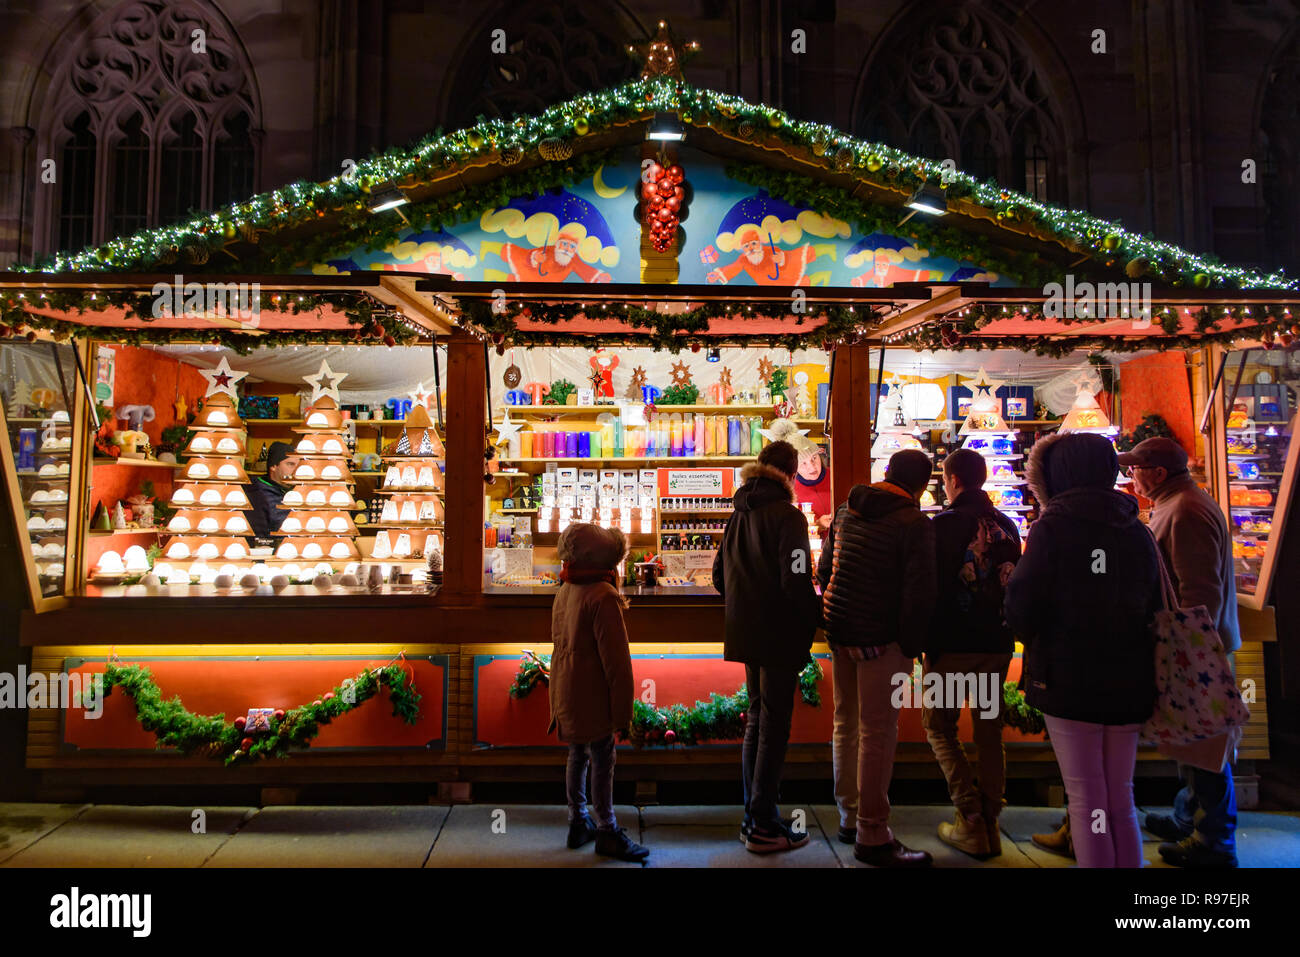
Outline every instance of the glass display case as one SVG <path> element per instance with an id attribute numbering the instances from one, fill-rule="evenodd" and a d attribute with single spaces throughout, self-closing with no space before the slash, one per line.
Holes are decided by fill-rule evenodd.
<path id="1" fill-rule="evenodd" d="M 1232 535 L 1238 596 L 1243 603 L 1259 608 L 1267 603 L 1274 565 L 1280 548 L 1280 538 L 1294 491 L 1298 443 L 1293 441 L 1297 415 L 1297 394 L 1300 389 L 1300 351 L 1250 349 L 1227 353 L 1224 380 L 1224 446 L 1221 466 L 1227 489 L 1227 511 Z"/>
<path id="2" fill-rule="evenodd" d="M 30 597 L 37 612 L 53 606 L 74 582 L 76 565 L 76 525 L 80 504 L 74 492 L 81 462 L 79 437 L 74 427 L 83 407 L 76 384 L 76 360 L 72 346 L 46 342 L 0 342 L 0 418 L 5 430 L 4 468 L 18 541 L 26 543 L 26 568 Z"/>

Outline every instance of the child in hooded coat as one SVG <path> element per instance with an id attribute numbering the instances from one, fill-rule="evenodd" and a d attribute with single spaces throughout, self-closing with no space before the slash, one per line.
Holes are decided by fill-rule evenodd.
<path id="1" fill-rule="evenodd" d="M 628 728 L 633 716 L 634 687 L 628 639 L 622 612 L 627 603 L 617 588 L 628 546 L 621 532 L 586 523 L 569 525 L 560 536 L 557 552 L 562 564 L 561 583 L 553 604 L 551 638 L 553 645 L 549 684 L 552 729 L 569 745 L 566 785 L 570 821 L 568 847 L 578 848 L 595 838 L 597 853 L 629 861 L 644 861 L 650 850 L 632 841 L 617 823 L 612 805 L 616 731 Z M 587 810 L 587 779 L 589 766 L 592 773 L 592 797 L 596 818 L 595 822 Z"/>

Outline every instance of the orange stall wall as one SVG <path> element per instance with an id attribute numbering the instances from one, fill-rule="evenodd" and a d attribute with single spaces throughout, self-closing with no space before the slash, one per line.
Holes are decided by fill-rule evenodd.
<path id="1" fill-rule="evenodd" d="M 1131 433 L 1147 414 L 1160 414 L 1174 432 L 1179 443 L 1191 454 L 1195 449 L 1195 429 L 1186 355 L 1181 351 L 1171 351 L 1133 359 L 1120 364 L 1120 378 L 1122 394 L 1122 431 Z"/>
<path id="2" fill-rule="evenodd" d="M 180 422 L 176 417 L 174 405 L 178 394 L 187 404 L 187 417 L 195 412 L 208 385 L 196 368 L 155 351 L 130 346 L 110 345 L 115 354 L 114 408 L 120 409 L 128 405 L 151 405 L 155 412 L 154 420 L 141 425 L 153 445 L 159 444 L 163 430 Z M 172 490 L 171 473 L 164 469 L 115 466 L 96 466 L 92 475 L 91 513 L 101 501 L 110 512 L 114 505 L 138 493 L 142 482 L 153 481 L 157 495 L 166 501 Z M 118 428 L 125 428 L 126 423 L 119 419 Z"/>

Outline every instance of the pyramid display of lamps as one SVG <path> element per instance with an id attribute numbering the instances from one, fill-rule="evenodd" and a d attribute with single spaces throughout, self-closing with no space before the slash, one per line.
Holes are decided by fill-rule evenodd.
<path id="1" fill-rule="evenodd" d="M 426 408 L 417 404 L 408 413 L 401 433 L 381 451 L 381 459 L 388 465 L 380 493 L 387 496 L 377 525 L 382 526 L 376 535 L 371 557 L 378 560 L 406 560 L 426 557 L 430 548 L 441 549 L 440 529 L 445 515 L 442 499 L 435 493 L 444 485 L 441 465 L 445 450 Z"/>
<path id="2" fill-rule="evenodd" d="M 895 453 L 906 449 L 925 450 L 916 432 L 915 422 L 905 418 L 902 406 L 902 384 L 895 379 L 891 379 L 887 384 L 887 390 L 879 409 L 879 419 L 882 423 L 871 449 L 871 482 L 883 482 L 889 458 Z"/>
<path id="3" fill-rule="evenodd" d="M 1096 399 L 1096 393 L 1101 390 L 1101 383 L 1091 370 L 1084 370 L 1074 380 L 1077 390 L 1070 409 L 1063 419 L 1059 429 L 1059 433 L 1080 432 L 1102 435 L 1114 445 L 1120 430 L 1114 426 Z M 1116 487 L 1131 484 L 1131 480 L 1121 472 L 1117 476 Z"/>
<path id="4" fill-rule="evenodd" d="M 224 357 L 216 369 L 204 373 L 210 384 L 201 409 L 190 427 L 195 433 L 182 453 L 190 458 L 178 472 L 178 482 L 170 501 L 176 511 L 165 527 L 169 537 L 163 546 L 162 557 L 168 564 L 167 583 L 180 584 L 182 577 L 203 581 L 210 577 L 202 564 L 219 561 L 234 562 L 248 561 L 251 553 L 247 538 L 254 533 L 246 514 L 252 507 L 242 487 L 249 480 L 244 468 L 247 432 L 238 414 L 232 386 L 247 374 L 230 370 Z M 126 573 L 133 574 L 148 570 L 139 568 L 139 559 L 128 550 L 133 560 L 125 563 Z"/>
<path id="5" fill-rule="evenodd" d="M 1024 514 L 1032 509 L 1024 504 L 1022 485 L 1026 482 L 1016 470 L 1016 464 L 1023 456 L 1016 451 L 1015 443 L 1017 432 L 1008 427 L 1001 414 L 999 401 L 995 394 L 1002 382 L 989 379 L 982 367 L 972 385 L 974 394 L 966 420 L 959 432 L 964 438 L 962 447 L 976 451 L 985 458 L 989 475 L 983 487 L 996 507 L 1016 523 L 1023 537 L 1028 532 Z"/>
<path id="6" fill-rule="evenodd" d="M 309 563 L 350 562 L 361 557 L 356 542 L 359 535 L 350 511 L 354 504 L 351 488 L 355 483 L 347 458 L 347 433 L 342 412 L 338 406 L 337 384 L 348 373 L 334 373 L 323 361 L 320 372 L 304 378 L 313 388 L 311 404 L 304 410 L 302 426 L 293 429 L 297 436 L 294 451 L 299 463 L 291 478 L 293 484 L 278 507 L 289 512 L 273 536 L 279 539 L 273 554 L 276 561 Z M 293 581 L 299 576 L 289 575 L 287 565 L 283 572 Z M 314 572 L 309 568 L 299 574 Z"/>

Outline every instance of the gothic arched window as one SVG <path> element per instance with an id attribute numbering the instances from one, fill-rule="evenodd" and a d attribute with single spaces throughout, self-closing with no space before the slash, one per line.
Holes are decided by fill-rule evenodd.
<path id="1" fill-rule="evenodd" d="M 257 113 L 250 71 L 226 20 L 204 0 L 128 0 L 107 10 L 76 42 L 68 59 L 54 71 L 48 115 L 60 119 L 37 133 L 43 154 L 57 158 L 60 189 L 50 192 L 46 206 L 38 210 L 38 244 L 42 249 L 73 251 L 146 226 L 177 222 L 193 211 L 246 198 L 256 190 L 255 117 Z"/>
<path id="2" fill-rule="evenodd" d="M 979 4 L 964 2 L 919 5 L 883 37 L 860 80 L 855 111 L 856 129 L 863 136 L 903 148 L 933 160 L 953 159 L 959 169 L 981 180 L 990 178 L 1045 200 L 1064 198 L 1065 153 L 1048 86 L 1029 53 L 1011 32 Z"/>
<path id="3" fill-rule="evenodd" d="M 60 178 L 59 213 L 56 236 L 59 249 L 82 248 L 90 243 L 93 235 L 96 158 L 96 142 L 91 127 L 91 118 L 88 112 L 80 111 L 65 128 L 63 146 L 57 168 L 62 173 Z"/>
<path id="4" fill-rule="evenodd" d="M 1300 176 L 1296 172 L 1300 155 L 1300 33 L 1279 56 L 1270 70 L 1261 108 L 1257 150 L 1258 218 L 1261 227 L 1262 241 L 1257 260 L 1259 265 L 1268 268 L 1284 268 L 1293 276 L 1300 268 L 1300 229 L 1296 224 L 1300 211 L 1300 199 L 1296 192 L 1300 185 Z"/>
<path id="5" fill-rule="evenodd" d="M 602 90 L 636 77 L 639 67 L 626 51 L 627 43 L 639 41 L 642 31 L 618 11 L 618 4 L 533 3 L 507 5 L 482 22 L 505 32 L 505 53 L 489 53 L 489 30 L 469 41 L 473 46 L 449 74 L 455 78 L 444 101 L 447 116 L 440 118 L 446 128 L 453 129 L 472 124 L 477 116 L 498 117 L 541 112 L 547 107 L 580 94 Z"/>

